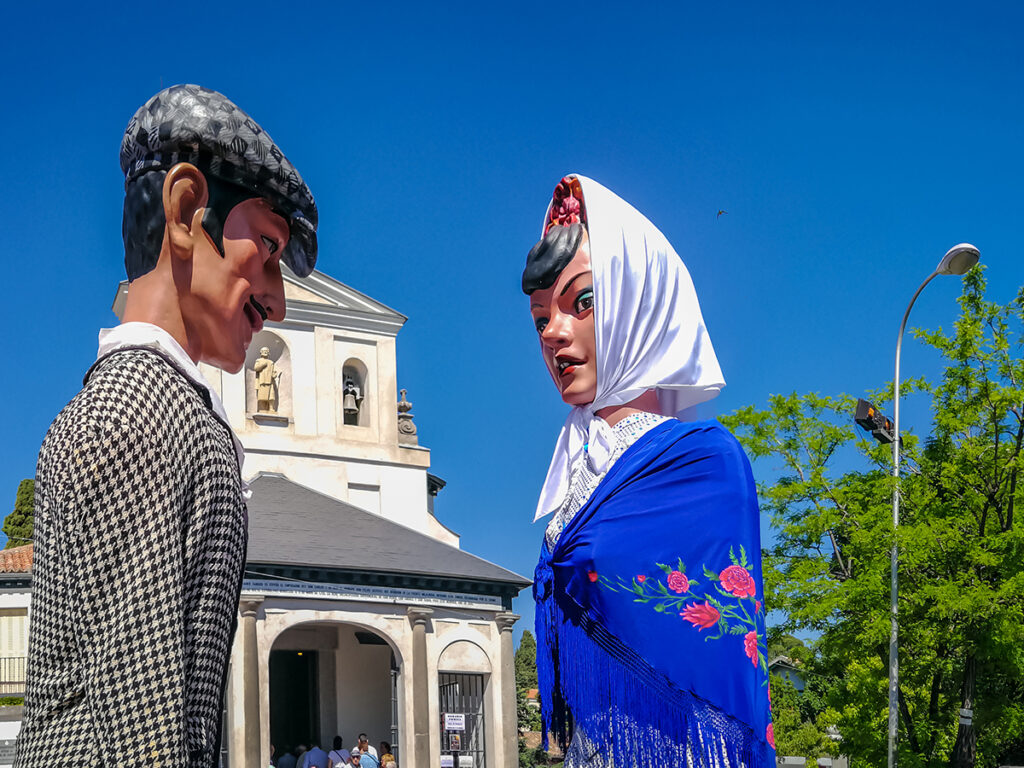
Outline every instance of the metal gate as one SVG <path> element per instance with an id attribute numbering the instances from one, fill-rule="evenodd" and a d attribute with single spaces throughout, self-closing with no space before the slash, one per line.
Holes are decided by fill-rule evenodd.
<path id="1" fill-rule="evenodd" d="M 399 708 L 399 696 L 400 670 L 398 669 L 394 653 L 391 654 L 391 713 L 390 744 L 392 748 L 392 753 L 397 762 L 400 758 L 400 740 L 399 719 L 400 715 Z"/>
<path id="2" fill-rule="evenodd" d="M 439 697 L 442 768 L 486 768 L 484 700 L 485 678 L 484 674 L 460 673 L 439 673 Z"/>

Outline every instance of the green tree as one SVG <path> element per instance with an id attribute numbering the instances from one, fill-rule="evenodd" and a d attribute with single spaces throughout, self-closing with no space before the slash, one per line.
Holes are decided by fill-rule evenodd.
<path id="1" fill-rule="evenodd" d="M 790 659 L 798 665 L 807 662 L 811 655 L 811 651 L 802 640 L 790 634 L 782 632 L 771 632 L 768 638 L 768 651 L 767 656 L 770 662 L 780 656 L 784 656 Z"/>
<path id="2" fill-rule="evenodd" d="M 3 531 L 8 538 L 5 549 L 21 546 L 30 543 L 33 533 L 34 493 L 34 479 L 25 479 L 20 482 L 18 487 L 13 511 L 8 514 L 3 523 Z"/>
<path id="3" fill-rule="evenodd" d="M 519 646 L 515 653 L 514 659 L 516 679 L 516 685 L 518 689 L 528 689 L 537 688 L 538 684 L 536 661 L 537 647 L 535 639 L 530 630 L 524 630 Z"/>
<path id="4" fill-rule="evenodd" d="M 527 691 L 537 688 L 536 652 L 537 648 L 535 639 L 529 630 L 525 630 L 514 658 L 516 680 L 518 725 L 520 732 L 527 731 L 537 731 L 541 729 L 541 717 L 539 711 L 528 705 L 527 700 Z"/>
<path id="5" fill-rule="evenodd" d="M 938 383 L 917 380 L 900 384 L 906 394 L 916 392 L 931 398 L 933 425 L 925 441 L 906 431 L 902 436 L 901 517 L 897 539 L 900 561 L 900 766 L 994 766 L 1024 757 L 1024 534 L 1014 512 L 1024 498 L 1024 359 L 1024 289 L 1005 307 L 986 300 L 983 270 L 977 267 L 965 276 L 960 315 L 952 332 L 916 332 L 917 338 L 941 353 L 945 368 Z M 893 540 L 891 517 L 891 446 L 880 446 L 852 426 L 854 397 L 772 396 L 766 409 L 745 408 L 725 419 L 755 461 L 771 466 L 774 478 L 759 489 L 762 508 L 770 515 L 777 538 L 764 554 L 767 605 L 786 616 L 777 631 L 816 633 L 817 667 L 830 682 L 823 699 L 836 711 L 843 752 L 872 765 L 885 764 L 889 619 L 889 553 Z M 973 725 L 958 725 L 959 708 L 973 709 Z M 870 396 L 877 404 L 891 400 L 892 386 Z M 783 719 L 776 732 L 777 740 L 788 727 Z"/>
<path id="6" fill-rule="evenodd" d="M 816 765 L 817 758 L 827 756 L 838 756 L 838 744 L 828 736 L 827 728 L 834 724 L 837 714 L 833 710 L 825 709 L 809 720 L 804 714 L 802 696 L 789 681 L 774 675 L 771 680 L 771 693 L 773 724 L 777 754 L 781 756 L 806 757 L 808 765 Z"/>

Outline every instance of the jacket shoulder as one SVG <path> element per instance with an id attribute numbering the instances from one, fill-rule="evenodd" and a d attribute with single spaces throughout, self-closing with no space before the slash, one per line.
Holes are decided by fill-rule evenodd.
<path id="1" fill-rule="evenodd" d="M 41 459 L 45 457 L 48 447 L 109 435 L 137 436 L 151 445 L 180 444 L 195 435 L 195 426 L 203 411 L 208 410 L 201 396 L 186 378 L 159 355 L 142 350 L 128 350 L 110 355 L 97 362 L 87 376 L 83 389 L 65 406 L 52 423 L 43 444 Z"/>

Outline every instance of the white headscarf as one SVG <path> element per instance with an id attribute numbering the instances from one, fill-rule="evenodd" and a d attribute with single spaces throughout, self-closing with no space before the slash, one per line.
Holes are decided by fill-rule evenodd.
<path id="1" fill-rule="evenodd" d="M 725 383 L 702 317 L 694 286 L 686 267 L 662 233 L 636 209 L 599 183 L 574 173 L 582 187 L 587 220 L 595 296 L 596 396 L 592 403 L 572 409 L 560 433 L 538 503 L 534 521 L 559 509 L 568 493 L 571 469 L 585 449 L 595 474 L 606 472 L 615 442 L 613 430 L 594 411 L 632 401 L 651 388 L 656 390 L 661 414 L 678 418 L 685 410 L 715 397 Z"/>

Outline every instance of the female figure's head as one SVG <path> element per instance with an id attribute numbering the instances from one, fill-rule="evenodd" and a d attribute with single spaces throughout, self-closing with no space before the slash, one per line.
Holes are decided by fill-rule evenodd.
<path id="1" fill-rule="evenodd" d="M 548 206 L 542 239 L 530 250 L 522 277 L 522 289 L 527 295 L 544 362 L 566 404 L 589 407 L 590 412 L 635 401 L 643 395 L 659 413 L 670 416 L 716 395 L 723 384 L 689 274 L 667 239 L 645 217 L 611 191 L 587 178 L 571 174 L 560 181 Z"/>
<path id="2" fill-rule="evenodd" d="M 593 402 L 597 388 L 593 277 L 587 232 L 581 223 L 574 223 L 569 226 L 554 226 L 530 252 L 523 278 L 523 289 L 529 296 L 531 313 L 540 344 L 542 358 L 564 401 L 571 405 L 583 405 Z"/>

